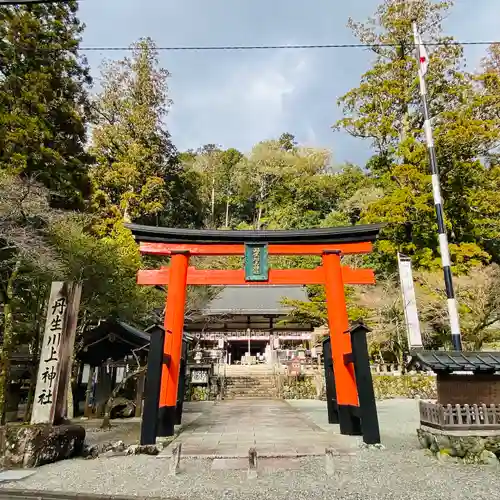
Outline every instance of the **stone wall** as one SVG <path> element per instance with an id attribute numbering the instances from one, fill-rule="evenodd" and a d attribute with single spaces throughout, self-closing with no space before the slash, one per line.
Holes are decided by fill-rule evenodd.
<path id="1" fill-rule="evenodd" d="M 471 464 L 481 464 L 490 465 L 500 468 L 500 430 L 470 431 L 456 431 L 440 430 L 428 427 L 422 425 L 417 431 L 418 438 L 422 448 L 427 449 L 441 462 L 459 462 Z"/>

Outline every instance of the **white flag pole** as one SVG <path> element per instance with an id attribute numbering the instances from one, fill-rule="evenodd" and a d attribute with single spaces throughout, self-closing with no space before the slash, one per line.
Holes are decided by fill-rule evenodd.
<path id="1" fill-rule="evenodd" d="M 413 22 L 414 41 L 417 52 L 418 71 L 423 112 L 424 116 L 424 129 L 428 152 L 431 171 L 433 195 L 438 227 L 438 235 L 445 285 L 453 349 L 457 351 L 462 351 L 461 335 L 459 319 L 452 278 L 450 255 L 442 205 L 442 201 L 439 176 L 438 164 L 433 141 L 433 136 L 427 99 L 427 92 L 425 78 L 425 74 L 429 63 L 427 53 L 421 39 L 416 22 Z"/>

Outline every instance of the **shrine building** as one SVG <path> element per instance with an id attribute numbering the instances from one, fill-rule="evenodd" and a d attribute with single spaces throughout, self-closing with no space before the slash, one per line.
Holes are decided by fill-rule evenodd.
<path id="1" fill-rule="evenodd" d="M 184 329 L 197 340 L 204 351 L 223 351 L 224 361 L 229 364 L 252 363 L 270 363 L 292 356 L 295 349 L 308 349 L 313 326 L 307 323 L 299 323 L 289 317 L 292 308 L 283 305 L 283 299 L 308 301 L 306 286 L 254 285 L 224 286 L 217 296 L 205 305 L 190 321 L 186 321 Z M 250 361 L 244 357 L 250 352 Z"/>

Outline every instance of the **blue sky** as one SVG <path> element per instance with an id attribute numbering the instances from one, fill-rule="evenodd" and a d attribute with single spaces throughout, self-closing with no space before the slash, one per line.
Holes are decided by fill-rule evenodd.
<path id="1" fill-rule="evenodd" d="M 171 72 L 170 95 L 174 102 L 168 120 L 168 126 L 177 147 L 182 150 L 212 143 L 247 151 L 258 141 L 279 136 L 283 132 L 293 133 L 300 143 L 331 149 L 335 162 L 351 161 L 361 163 L 370 155 L 369 145 L 344 133 L 333 133 L 330 126 L 341 116 L 336 104 L 337 98 L 358 84 L 360 76 L 369 66 L 370 55 L 360 48 L 344 49 L 188 52 L 163 51 L 160 55 L 161 64 Z M 349 16 L 363 21 L 376 10 L 379 0 L 351 0 L 347 2 L 331 0 L 83 0 L 80 4 L 80 18 L 87 24 L 83 46 L 127 46 L 141 37 L 150 36 L 159 46 L 258 45 L 353 43 L 357 41 L 346 26 Z M 500 0 L 456 0 L 455 7 L 445 23 L 445 31 L 461 41 L 482 40 L 500 40 Z M 122 58 L 124 52 L 87 52 L 94 78 L 99 76 L 99 66 L 103 58 Z M 476 68 L 487 47 L 475 46 L 466 48 L 468 69 Z"/>

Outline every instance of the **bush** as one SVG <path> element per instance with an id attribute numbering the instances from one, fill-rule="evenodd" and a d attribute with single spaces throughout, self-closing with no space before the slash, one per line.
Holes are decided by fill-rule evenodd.
<path id="1" fill-rule="evenodd" d="M 324 383 L 321 376 L 321 383 L 319 383 L 318 377 L 302 375 L 298 376 L 287 376 L 282 378 L 281 385 L 281 397 L 284 399 L 316 399 L 325 400 L 326 398 Z"/>
<path id="2" fill-rule="evenodd" d="M 192 386 L 191 388 L 190 401 L 205 401 L 209 400 L 209 392 L 208 387 L 202 386 Z"/>
<path id="3" fill-rule="evenodd" d="M 409 398 L 436 399 L 436 377 L 425 374 L 407 374 L 405 375 L 373 375 L 373 381 L 375 397 L 380 400 L 394 398 Z M 308 376 L 303 375 L 296 377 L 284 377 L 281 382 L 281 397 L 284 399 L 325 399 L 325 393 L 324 382 L 318 391 L 318 380 L 313 376 Z M 319 391 L 320 397 L 317 397 Z"/>
<path id="4" fill-rule="evenodd" d="M 425 374 L 406 374 L 404 375 L 373 375 L 373 382 L 376 399 L 405 398 L 414 398 L 418 397 L 424 399 L 432 399 L 436 398 L 436 379 L 434 376 Z"/>

